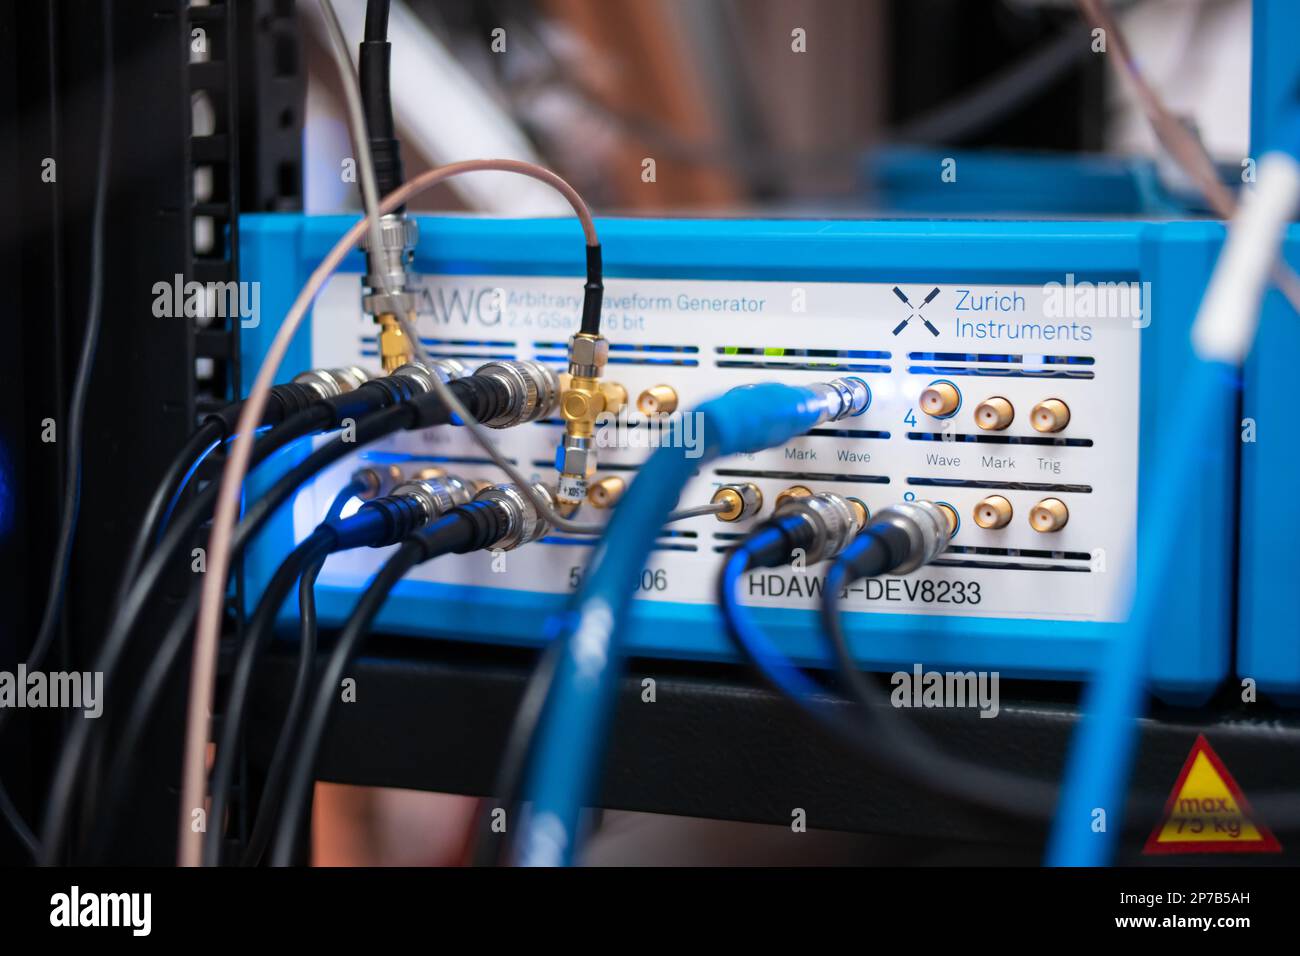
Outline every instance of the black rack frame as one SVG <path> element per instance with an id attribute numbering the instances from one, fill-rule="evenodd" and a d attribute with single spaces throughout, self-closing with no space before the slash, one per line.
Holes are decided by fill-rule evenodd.
<path id="1" fill-rule="evenodd" d="M 11 491 L 24 505 L 0 548 L 0 568 L 24 584 L 0 642 L 0 659 L 6 666 L 26 655 L 44 603 L 45 574 L 26 573 L 52 563 L 52 534 L 59 521 L 64 457 L 62 447 L 39 443 L 33 423 L 64 414 L 80 347 L 89 276 L 89 233 L 95 150 L 100 102 L 101 10 L 113 16 L 114 126 L 107 210 L 102 331 L 88 398 L 81 506 L 61 639 L 49 667 L 89 667 L 115 590 L 121 543 L 132 535 L 159 474 L 191 433 L 199 414 L 224 405 L 240 391 L 239 315 L 155 315 L 156 284 L 239 282 L 238 221 L 241 208 L 281 209 L 301 207 L 301 129 L 305 84 L 293 3 L 288 0 L 215 0 L 195 7 L 185 0 L 85 3 L 74 0 L 25 0 L 0 10 L 0 115 L 5 205 L 19 215 L 1 217 L 0 275 L 14 349 L 4 352 L 21 405 L 3 435 L 12 454 Z M 177 667 L 145 746 L 150 759 L 140 761 L 132 799 L 119 820 L 115 860 L 164 864 L 175 859 L 174 828 L 157 823 L 175 817 L 188 667 Z M 39 782 L 47 779 L 57 752 L 61 718 L 38 714 L 12 722 L 0 759 L 20 808 L 30 820 L 39 814 Z M 187 562 L 161 586 L 161 599 L 141 625 L 139 644 L 115 684 L 129 687 L 148 663 L 152 647 L 193 579 Z M 240 129 L 240 102 L 260 121 L 259 96 L 280 103 L 281 129 Z M 274 36 L 290 54 L 276 62 L 259 48 Z M 214 453 L 197 476 L 200 483 L 215 474 L 222 462 Z M 233 626 L 227 648 L 240 634 L 239 601 L 232 601 Z M 56 160 L 55 182 L 39 178 L 46 157 Z M 0 835 L 0 861 L 19 849 Z M 259 173 L 241 184 L 242 169 Z"/>
<path id="2" fill-rule="evenodd" d="M 1046 840 L 1046 830 L 931 796 L 872 767 L 855 751 L 812 725 L 792 704 L 760 686 L 743 668 L 633 659 L 622 684 L 599 803 L 600 807 L 790 826 L 794 807 L 806 810 L 808 827 L 988 845 L 992 859 L 1006 846 L 1037 854 Z M 318 764 L 318 778 L 325 781 L 490 796 L 509 727 L 535 659 L 534 652 L 460 642 L 375 635 L 348 673 L 356 682 L 356 701 L 337 707 Z M 1244 705 L 1228 690 L 1204 709 L 1188 710 L 1155 705 L 1144 721 L 1124 824 L 1122 863 L 1143 865 L 1295 863 L 1300 857 L 1300 833 L 1275 829 L 1285 853 L 1278 855 L 1143 857 L 1140 852 L 1198 735 L 1204 733 L 1248 796 L 1294 791 L 1300 803 L 1300 762 L 1278 760 L 1279 753 L 1300 753 L 1300 714 L 1261 704 Z M 1075 685 L 1003 680 L 999 717 L 987 721 L 966 710 L 938 709 L 909 711 L 907 718 L 954 754 L 1050 779 L 1059 779 L 1071 736 L 1079 723 Z M 250 715 L 250 762 L 264 768 L 279 730 L 295 667 L 292 646 L 285 642 L 261 674 Z M 644 702 L 642 680 L 656 680 L 656 702 Z"/>

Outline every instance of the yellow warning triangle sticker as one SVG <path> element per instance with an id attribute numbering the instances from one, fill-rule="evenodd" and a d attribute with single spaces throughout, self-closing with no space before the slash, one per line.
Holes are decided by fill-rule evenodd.
<path id="1" fill-rule="evenodd" d="M 1253 819 L 1253 812 L 1242 790 L 1203 735 L 1198 736 L 1164 807 L 1161 818 L 1145 844 L 1143 854 L 1172 854 L 1280 852 L 1282 848 L 1270 830 Z"/>

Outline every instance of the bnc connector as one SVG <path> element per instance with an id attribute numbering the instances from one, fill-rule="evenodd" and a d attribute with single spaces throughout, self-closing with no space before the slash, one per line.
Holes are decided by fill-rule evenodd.
<path id="1" fill-rule="evenodd" d="M 895 504 L 880 511 L 876 514 L 872 523 L 873 528 L 883 524 L 890 525 L 902 531 L 906 536 L 909 544 L 905 559 L 898 565 L 890 569 L 889 573 L 899 575 L 906 574 L 932 561 L 944 551 L 952 534 L 952 529 L 949 518 L 940 506 L 926 499 Z"/>
<path id="2" fill-rule="evenodd" d="M 475 501 L 488 502 L 495 506 L 505 519 L 506 530 L 489 548 L 495 551 L 511 550 L 543 537 L 549 529 L 549 522 L 537 509 L 532 496 L 523 491 L 516 484 L 502 483 L 490 485 L 477 493 Z M 540 483 L 534 483 L 531 488 L 553 505 L 553 498 L 548 489 Z"/>
<path id="3" fill-rule="evenodd" d="M 391 371 L 392 375 L 410 378 L 419 384 L 422 392 L 428 393 L 433 391 L 433 381 L 435 377 L 444 383 L 466 377 L 470 374 L 470 367 L 461 360 L 454 358 L 431 358 L 428 362 L 408 361 Z"/>
<path id="4" fill-rule="evenodd" d="M 805 558 L 809 565 L 837 556 L 849 544 L 861 529 L 866 514 L 860 506 L 855 508 L 848 498 L 834 493 L 820 493 L 812 495 L 787 498 L 777 509 L 775 516 L 782 518 L 797 515 L 807 522 L 809 533 L 806 537 Z"/>
<path id="5" fill-rule="evenodd" d="M 470 483 L 454 475 L 445 474 L 441 476 L 408 480 L 397 486 L 391 493 L 391 497 L 407 497 L 415 499 L 420 505 L 424 515 L 424 524 L 460 505 L 466 504 L 473 499 L 474 489 Z"/>
<path id="6" fill-rule="evenodd" d="M 552 368 L 536 361 L 490 361 L 477 369 L 475 376 L 492 378 L 504 385 L 509 396 L 506 410 L 482 423 L 488 427 L 500 429 L 536 421 L 551 416 L 556 408 L 560 389 L 557 375 Z"/>
<path id="7" fill-rule="evenodd" d="M 303 372 L 293 378 L 293 382 L 308 386 L 323 400 L 334 398 L 354 390 L 370 379 L 370 373 L 356 365 L 334 369 L 318 368 Z"/>

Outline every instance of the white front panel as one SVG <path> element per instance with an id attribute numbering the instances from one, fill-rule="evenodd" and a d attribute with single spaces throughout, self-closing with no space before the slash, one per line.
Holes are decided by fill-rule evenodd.
<path id="1" fill-rule="evenodd" d="M 859 498 L 874 511 L 910 496 L 950 503 L 962 521 L 943 562 L 908 577 L 858 585 L 845 602 L 846 609 L 1020 618 L 1114 620 L 1126 599 L 1135 539 L 1139 400 L 1139 334 L 1131 318 L 1078 318 L 1073 298 L 1049 287 L 865 283 L 796 283 L 609 279 L 605 299 L 605 332 L 613 347 L 606 377 L 624 384 L 632 401 L 646 387 L 667 383 L 677 391 L 683 410 L 739 384 L 774 380 L 799 385 L 851 374 L 867 382 L 874 396 L 867 412 L 770 451 L 713 462 L 683 491 L 681 506 L 705 503 L 719 484 L 749 479 L 762 487 L 769 511 L 778 491 L 795 483 Z M 536 358 L 563 370 L 564 342 L 577 327 L 582 281 L 570 278 L 426 276 L 419 329 L 430 353 L 485 361 L 491 357 Z M 641 593 L 650 600 L 711 604 L 719 550 L 743 527 L 707 517 L 675 524 L 650 562 Z M 486 554 L 430 563 L 414 572 L 422 579 L 566 593 L 580 574 L 590 548 L 546 541 L 505 556 L 504 571 Z M 312 328 L 313 365 L 377 367 L 373 326 L 360 310 L 360 276 L 334 276 L 316 304 Z M 451 427 L 401 435 L 366 454 L 397 453 L 442 461 L 464 476 L 501 480 L 465 433 Z M 542 481 L 554 481 L 553 460 L 561 425 L 540 423 L 497 433 L 502 448 Z M 807 608 L 817 603 L 808 593 L 823 568 L 755 574 L 749 582 L 748 603 Z M 335 469 L 297 501 L 294 524 L 300 536 L 314 526 L 353 463 Z M 358 583 L 371 574 L 383 555 L 365 550 L 332 558 L 321 580 Z M 942 422 L 919 409 L 918 395 L 935 380 L 951 381 L 961 392 L 961 408 Z M 1049 397 L 1064 401 L 1072 414 L 1067 429 L 1046 436 L 1030 427 L 1030 408 Z M 972 521 L 973 506 L 990 493 L 1005 496 L 1015 511 L 1007 528 L 986 531 Z M 1014 422 L 1003 431 L 983 431 L 974 424 L 975 406 L 992 395 L 1006 398 L 1014 407 Z M 1047 496 L 1061 499 L 1070 511 L 1065 528 L 1045 535 L 1029 526 L 1030 509 Z M 646 448 L 601 448 L 601 473 L 634 478 L 633 467 L 649 453 Z M 580 516 L 597 521 L 603 513 L 585 505 Z"/>

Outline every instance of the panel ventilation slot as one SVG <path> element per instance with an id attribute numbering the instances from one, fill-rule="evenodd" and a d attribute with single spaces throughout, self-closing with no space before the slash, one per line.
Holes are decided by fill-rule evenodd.
<path id="1" fill-rule="evenodd" d="M 423 454 L 408 454 L 396 452 L 368 451 L 364 450 L 358 453 L 358 459 L 365 462 L 384 465 L 392 464 L 414 466 L 420 465 L 497 467 L 490 458 L 483 456 L 442 456 Z M 518 461 L 510 456 L 505 458 L 513 465 L 517 465 Z"/>
<path id="2" fill-rule="evenodd" d="M 1042 564 L 969 560 L 936 559 L 930 563 L 930 567 L 946 567 L 993 570 L 1066 572 L 1091 573 L 1091 566 L 1084 565 Z"/>
<path id="3" fill-rule="evenodd" d="M 720 346 L 715 348 L 716 356 L 715 365 L 720 368 L 823 371 L 838 373 L 858 372 L 888 374 L 892 367 L 883 361 L 891 358 L 891 352 L 874 350 L 818 349 L 774 347 Z"/>
<path id="4" fill-rule="evenodd" d="M 471 364 L 480 364 L 492 361 L 515 360 L 518 353 L 518 342 L 511 340 L 455 339 L 421 337 L 421 342 L 431 358 L 456 358 Z M 360 338 L 362 356 L 378 358 L 377 336 L 373 334 L 362 334 Z"/>
<path id="5" fill-rule="evenodd" d="M 888 484 L 891 480 L 886 476 L 816 472 L 803 472 L 772 470 L 715 469 L 714 476 L 722 478 L 770 479 L 788 481 L 829 482 L 872 484 Z"/>
<path id="6" fill-rule="evenodd" d="M 987 490 L 995 490 L 1089 494 L 1093 490 L 1090 485 L 1029 482 L 1007 482 L 992 480 L 971 480 L 915 477 L 909 476 L 905 481 L 910 485 L 923 487 L 964 488 Z"/>
<path id="7" fill-rule="evenodd" d="M 1040 549 L 1024 549 L 951 545 L 945 550 L 945 554 L 957 554 L 1030 558 L 1052 560 L 1065 560 L 1091 562 L 1092 556 L 1086 552 L 1068 551 L 1055 551 Z"/>
<path id="8" fill-rule="evenodd" d="M 826 428 L 815 428 L 808 431 L 805 435 L 813 437 L 828 437 L 854 439 L 890 439 L 891 433 L 887 431 L 861 429 L 863 430 Z"/>
<path id="9" fill-rule="evenodd" d="M 662 344 L 645 344 L 621 342 L 611 342 L 608 361 L 609 366 L 662 366 L 699 367 L 698 346 Z M 537 361 L 559 364 L 567 364 L 567 343 L 539 341 L 533 343 Z"/>
<path id="10" fill-rule="evenodd" d="M 699 551 L 699 546 L 695 542 L 698 536 L 696 532 L 664 530 L 652 549 L 655 552 L 670 552 L 695 553 Z M 559 532 L 540 538 L 540 544 L 564 547 L 593 548 L 600 539 L 589 535 L 572 535 Z"/>
<path id="11" fill-rule="evenodd" d="M 928 375 L 1090 380 L 1094 378 L 1095 358 L 1088 356 L 1037 355 L 1029 354 L 995 353 L 912 352 L 908 356 L 909 361 L 928 363 L 908 366 L 908 373 Z"/>
<path id="12" fill-rule="evenodd" d="M 907 437 L 911 441 L 1005 445 L 1048 446 L 1065 447 L 1092 447 L 1094 443 L 1091 439 L 1080 439 L 1076 438 L 978 434 L 954 434 L 935 432 L 908 432 Z"/>
<path id="13" fill-rule="evenodd" d="M 607 473 L 628 474 L 637 472 L 641 464 L 622 464 L 613 462 L 601 461 L 598 466 L 598 474 L 603 475 Z M 555 463 L 554 459 L 536 459 L 531 462 L 532 467 L 538 469 L 549 469 L 554 468 Z"/>

